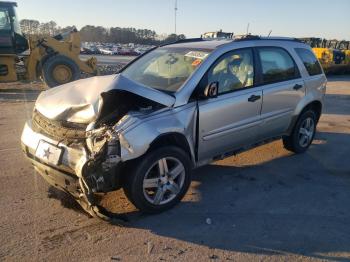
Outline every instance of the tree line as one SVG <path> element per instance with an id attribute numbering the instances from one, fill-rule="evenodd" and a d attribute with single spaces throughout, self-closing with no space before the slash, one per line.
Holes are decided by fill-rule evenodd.
<path id="1" fill-rule="evenodd" d="M 160 37 L 154 30 L 129 28 L 114 27 L 108 28 L 101 26 L 86 25 L 80 29 L 81 40 L 87 42 L 100 42 L 119 43 L 124 44 L 129 43 L 142 44 L 157 45 L 162 43 L 173 42 L 177 40 L 187 38 L 182 34 L 178 35 L 174 34 L 167 35 L 166 37 Z M 28 36 L 52 36 L 72 30 L 76 27 L 72 26 L 62 27 L 58 26 L 56 22 L 53 21 L 42 23 L 36 20 L 24 19 L 20 21 L 21 31 Z"/>

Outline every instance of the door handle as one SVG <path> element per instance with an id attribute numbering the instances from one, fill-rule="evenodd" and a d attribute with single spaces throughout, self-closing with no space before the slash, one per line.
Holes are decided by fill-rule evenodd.
<path id="1" fill-rule="evenodd" d="M 298 90 L 304 87 L 302 86 L 304 85 L 296 84 L 295 84 L 293 88 L 294 90 Z"/>
<path id="2" fill-rule="evenodd" d="M 248 99 L 249 102 L 254 102 L 260 99 L 262 97 L 259 95 L 251 95 Z"/>

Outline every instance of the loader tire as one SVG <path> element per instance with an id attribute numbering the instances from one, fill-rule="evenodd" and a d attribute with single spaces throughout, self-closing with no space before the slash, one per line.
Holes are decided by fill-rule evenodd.
<path id="1" fill-rule="evenodd" d="M 45 62 L 42 69 L 43 73 L 43 77 L 46 83 L 49 87 L 53 87 L 71 82 L 76 80 L 80 78 L 80 70 L 78 65 L 74 61 L 67 57 L 62 55 L 56 55 L 48 58 Z"/>

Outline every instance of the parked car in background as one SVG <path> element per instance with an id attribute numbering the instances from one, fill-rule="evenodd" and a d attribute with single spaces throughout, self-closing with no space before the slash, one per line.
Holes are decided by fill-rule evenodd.
<path id="1" fill-rule="evenodd" d="M 73 195 L 87 212 L 104 218 L 109 217 L 94 198 L 96 193 L 105 193 L 122 188 L 130 201 L 142 212 L 155 213 L 169 209 L 179 202 L 186 193 L 190 185 L 192 169 L 281 137 L 285 148 L 295 153 L 303 153 L 308 149 L 314 138 L 318 121 L 321 115 L 326 87 L 326 78 L 318 61 L 309 46 L 294 39 L 284 38 L 265 38 L 250 36 L 239 39 L 207 40 L 186 40 L 157 48 L 130 63 L 117 75 L 96 77 L 73 82 L 41 93 L 36 102 L 32 117 L 25 125 L 21 139 L 24 152 L 37 170 L 50 184 Z"/>
<path id="2" fill-rule="evenodd" d="M 118 55 L 120 50 L 120 47 L 115 46 L 111 48 L 111 50 L 113 53 L 113 55 Z"/>
<path id="3" fill-rule="evenodd" d="M 79 53 L 84 54 L 100 54 L 99 50 L 97 48 L 89 47 L 82 47 L 81 50 L 81 52 Z"/>
<path id="4" fill-rule="evenodd" d="M 154 47 L 155 46 L 147 45 L 134 44 L 132 43 L 126 44 L 112 43 L 88 42 L 84 42 L 82 43 L 81 52 L 83 54 L 93 54 L 114 55 L 122 55 L 137 56 L 144 53 L 150 49 Z"/>
<path id="5" fill-rule="evenodd" d="M 119 48 L 118 54 L 121 55 L 135 56 L 139 55 L 139 53 L 133 49 L 131 48 L 121 48 L 120 50 Z"/>
<path id="6" fill-rule="evenodd" d="M 106 47 L 98 47 L 98 49 L 100 53 L 100 54 L 107 55 L 113 55 L 114 53 L 115 52 L 110 49 Z"/>

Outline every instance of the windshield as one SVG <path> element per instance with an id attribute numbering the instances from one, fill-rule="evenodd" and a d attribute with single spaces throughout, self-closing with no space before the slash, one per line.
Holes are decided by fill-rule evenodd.
<path id="1" fill-rule="evenodd" d="M 133 63 L 122 72 L 122 75 L 136 82 L 160 90 L 170 92 L 176 92 L 188 78 L 192 73 L 206 58 L 211 50 L 203 49 L 180 48 L 168 47 L 162 47 L 152 51 Z"/>

